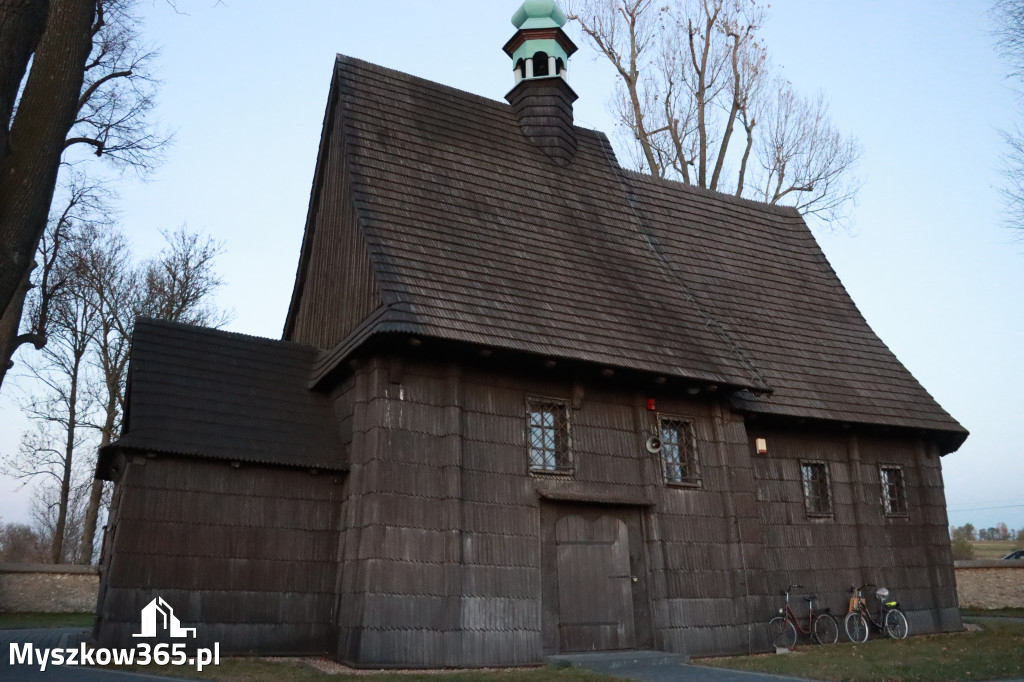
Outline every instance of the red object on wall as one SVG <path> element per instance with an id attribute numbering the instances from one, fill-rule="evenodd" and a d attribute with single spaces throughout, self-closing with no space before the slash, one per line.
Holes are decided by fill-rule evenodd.
<path id="1" fill-rule="evenodd" d="M 647 402 L 647 409 L 651 411 L 655 410 L 656 408 L 656 403 L 655 399 L 648 399 Z"/>

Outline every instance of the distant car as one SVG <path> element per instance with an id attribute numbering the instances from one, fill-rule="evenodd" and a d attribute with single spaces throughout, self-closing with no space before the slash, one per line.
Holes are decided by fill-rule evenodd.
<path id="1" fill-rule="evenodd" d="M 1003 560 L 1024 560 L 1024 549 L 1020 549 L 1013 552 L 1003 557 Z"/>

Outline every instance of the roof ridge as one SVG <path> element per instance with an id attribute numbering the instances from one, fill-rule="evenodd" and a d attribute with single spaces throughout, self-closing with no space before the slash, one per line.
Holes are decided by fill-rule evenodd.
<path id="1" fill-rule="evenodd" d="M 627 168 L 622 169 L 627 175 L 639 180 L 655 183 L 681 189 L 707 198 L 760 210 L 767 210 L 782 216 L 799 218 L 803 220 L 802 216 L 796 208 L 789 206 L 774 204 L 745 197 L 739 197 L 723 192 L 709 189 L 670 178 L 657 177 L 652 174 Z"/>
<path id="2" fill-rule="evenodd" d="M 513 114 L 512 106 L 503 100 L 490 97 L 442 83 L 435 80 L 364 60 L 360 58 L 336 52 L 335 64 L 342 63 L 350 64 L 369 71 L 379 73 L 425 84 L 446 92 L 454 93 L 461 97 L 469 97 L 477 100 L 481 103 Z M 603 137 L 607 137 L 603 131 L 579 125 L 574 122 L 573 128 Z"/>
<path id="3" fill-rule="evenodd" d="M 225 338 L 231 338 L 278 347 L 287 346 L 303 350 L 317 352 L 316 348 L 308 345 L 286 340 L 269 338 L 246 333 L 219 329 L 198 325 L 143 316 L 136 318 L 135 329 L 138 330 L 140 326 L 160 326 L 187 332 Z"/>

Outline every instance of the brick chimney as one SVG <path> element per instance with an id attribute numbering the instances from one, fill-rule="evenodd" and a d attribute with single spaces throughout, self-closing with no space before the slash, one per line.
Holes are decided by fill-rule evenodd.
<path id="1" fill-rule="evenodd" d="M 559 166 L 567 166 L 573 161 L 577 145 L 573 122 L 572 106 L 577 96 L 567 82 L 567 65 L 569 57 L 578 49 L 561 28 L 567 21 L 566 15 L 553 0 L 526 0 L 511 20 L 518 30 L 502 49 L 512 58 L 514 66 L 515 86 L 505 97 L 512 107 L 524 135 Z"/>

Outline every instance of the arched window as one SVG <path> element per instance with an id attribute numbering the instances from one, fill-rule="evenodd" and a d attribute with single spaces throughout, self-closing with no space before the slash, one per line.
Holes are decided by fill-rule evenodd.
<path id="1" fill-rule="evenodd" d="M 533 57 L 534 67 L 534 77 L 549 76 L 548 54 L 542 51 L 536 52 Z"/>
<path id="2" fill-rule="evenodd" d="M 526 68 L 524 59 L 520 58 L 516 64 L 515 68 L 519 73 L 522 78 L 526 78 Z"/>
<path id="3" fill-rule="evenodd" d="M 556 74 L 554 75 L 559 75 L 565 70 L 565 66 L 564 62 L 560 57 L 556 61 Z"/>

